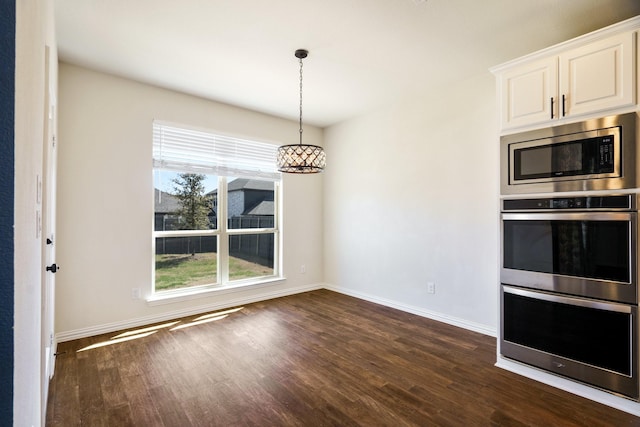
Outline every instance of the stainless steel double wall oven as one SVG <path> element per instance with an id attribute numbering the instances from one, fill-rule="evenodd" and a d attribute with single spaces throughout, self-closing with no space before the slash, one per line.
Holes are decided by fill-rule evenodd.
<path id="1" fill-rule="evenodd" d="M 636 143 L 638 139 L 638 115 L 631 113 L 501 137 L 501 307 L 500 352 L 505 357 L 637 400 L 639 396 L 638 347 L 638 225 L 637 200 L 639 163 Z"/>

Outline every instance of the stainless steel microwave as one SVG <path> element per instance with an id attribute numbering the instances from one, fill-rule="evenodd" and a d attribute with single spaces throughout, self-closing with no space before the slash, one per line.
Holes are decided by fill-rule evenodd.
<path id="1" fill-rule="evenodd" d="M 519 194 L 549 192 L 599 190 L 613 190 L 640 187 L 640 178 L 638 174 L 638 157 L 640 153 L 636 148 L 637 134 L 637 112 L 607 117 L 509 135 L 501 136 L 501 194 Z"/>

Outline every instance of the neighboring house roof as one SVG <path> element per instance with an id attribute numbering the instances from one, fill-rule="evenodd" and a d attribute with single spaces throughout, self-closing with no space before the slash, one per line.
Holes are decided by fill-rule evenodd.
<path id="1" fill-rule="evenodd" d="M 258 180 L 243 178 L 238 178 L 233 181 L 229 182 L 228 187 L 228 191 L 245 190 L 268 190 L 273 191 L 273 183 L 270 181 L 266 181 Z"/>
<path id="2" fill-rule="evenodd" d="M 174 196 L 168 193 L 162 191 L 158 189 L 154 189 L 155 213 L 171 213 L 175 212 L 179 210 L 180 206 L 178 199 Z"/>
<path id="3" fill-rule="evenodd" d="M 245 211 L 245 215 L 255 215 L 274 216 L 274 201 L 263 201 L 251 209 L 246 212 Z"/>
<path id="4" fill-rule="evenodd" d="M 242 178 L 236 178 L 236 179 L 228 183 L 228 191 L 250 190 L 254 190 L 273 191 L 273 183 L 269 181 L 256 180 L 252 179 Z M 208 195 L 217 195 L 218 190 L 217 188 L 206 194 Z"/>

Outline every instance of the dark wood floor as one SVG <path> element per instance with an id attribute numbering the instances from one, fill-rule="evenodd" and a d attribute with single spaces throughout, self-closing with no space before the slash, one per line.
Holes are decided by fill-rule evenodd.
<path id="1" fill-rule="evenodd" d="M 47 426 L 432 426 L 613 426 L 640 425 L 639 418 L 527 379 L 495 367 L 495 339 L 479 334 L 332 292 L 322 290 L 245 306 L 238 310 L 210 317 L 195 316 L 179 320 L 176 324 L 146 331 L 148 335 L 118 343 L 115 333 L 60 344 L 55 376 L 50 387 Z M 206 322 L 187 326 L 197 318 Z M 95 344 L 110 344 L 86 349 Z"/>

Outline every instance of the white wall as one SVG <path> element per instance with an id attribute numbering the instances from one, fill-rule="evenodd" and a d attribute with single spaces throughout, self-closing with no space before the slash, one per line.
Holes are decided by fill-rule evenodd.
<path id="1" fill-rule="evenodd" d="M 41 337 L 42 259 L 42 238 L 37 236 L 36 212 L 42 213 L 42 206 L 37 199 L 37 177 L 43 174 L 43 147 L 45 99 L 45 45 L 51 46 L 52 84 L 55 89 L 55 71 L 57 59 L 53 26 L 52 1 L 16 1 L 16 56 L 15 89 L 15 190 L 14 306 L 14 426 L 29 426 L 44 425 L 45 408 L 41 406 L 42 394 L 46 392 L 46 379 L 42 379 L 43 369 L 41 358 L 43 347 Z"/>
<path id="2" fill-rule="evenodd" d="M 146 297 L 152 290 L 152 120 L 158 119 L 281 144 L 297 142 L 297 123 L 154 87 L 62 63 L 60 67 L 59 108 L 58 237 L 57 256 L 61 269 L 57 275 L 56 331 L 61 340 L 117 329 L 132 324 L 143 324 L 162 317 L 241 303 L 245 301 L 296 292 L 300 290 L 321 286 L 323 279 L 323 263 L 322 176 L 283 176 L 284 270 L 287 280 L 262 288 L 151 307 L 143 300 L 131 300 L 131 289 L 138 286 Z M 323 131 L 305 125 L 305 141 L 322 146 Z M 306 274 L 300 274 L 300 264 L 306 264 Z"/>
<path id="3" fill-rule="evenodd" d="M 497 322 L 498 248 L 498 149 L 495 86 L 493 76 L 488 72 L 475 78 L 441 90 L 425 98 L 406 101 L 329 128 L 325 130 L 325 148 L 329 159 L 325 177 L 325 283 L 344 292 L 495 335 Z M 435 282 L 436 294 L 427 294 L 427 281 Z"/>

